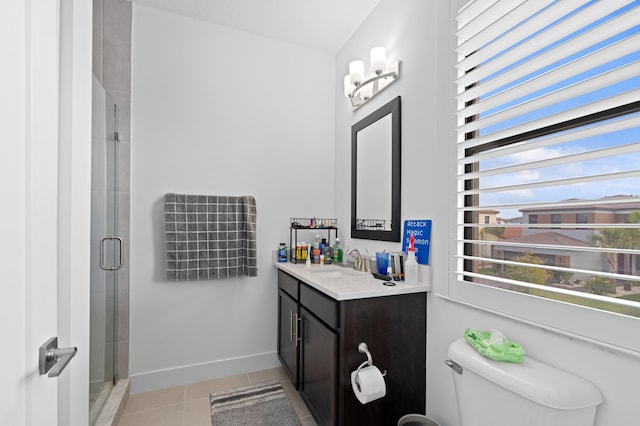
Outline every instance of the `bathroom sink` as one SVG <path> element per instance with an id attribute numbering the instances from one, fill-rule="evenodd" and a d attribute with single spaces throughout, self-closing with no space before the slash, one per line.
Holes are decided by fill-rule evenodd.
<path id="1" fill-rule="evenodd" d="M 312 273 L 316 273 L 323 277 L 330 278 L 338 278 L 342 277 L 346 275 L 342 271 L 334 270 L 328 270 L 326 271 L 312 271 Z"/>
<path id="2" fill-rule="evenodd" d="M 336 265 L 329 265 L 325 266 L 312 266 L 310 270 L 311 273 L 326 278 L 339 278 L 352 275 L 353 270 L 341 268 Z"/>

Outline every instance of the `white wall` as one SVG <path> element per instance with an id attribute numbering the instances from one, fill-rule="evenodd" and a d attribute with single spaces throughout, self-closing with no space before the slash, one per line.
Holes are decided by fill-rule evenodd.
<path id="1" fill-rule="evenodd" d="M 289 242 L 289 217 L 330 216 L 333 212 L 333 167 L 334 149 L 333 96 L 334 58 L 326 54 L 135 4 L 133 11 L 131 181 L 131 365 L 132 391 L 136 392 L 276 366 L 277 286 L 271 251 L 281 242 Z M 163 248 L 162 199 L 166 192 L 220 195 L 255 195 L 258 205 L 258 277 L 215 281 L 167 282 L 163 275 Z"/>
<path id="2" fill-rule="evenodd" d="M 402 219 L 433 219 L 431 257 L 435 291 L 428 296 L 427 333 L 427 414 L 443 426 L 459 425 L 451 371 L 444 363 L 449 344 L 462 336 L 466 327 L 482 329 L 497 328 L 524 346 L 530 356 L 589 379 L 599 388 L 605 401 L 598 409 L 597 426 L 638 424 L 637 401 L 638 397 L 637 380 L 640 375 L 639 358 L 621 354 L 579 340 L 558 335 L 523 322 L 504 318 L 447 300 L 449 281 L 452 277 L 455 230 L 455 171 L 454 70 L 455 59 L 448 1 L 401 0 L 383 0 L 337 56 L 335 82 L 336 175 L 335 200 L 337 215 L 342 223 L 348 223 L 349 211 L 350 126 L 397 95 L 402 95 Z M 375 45 L 386 45 L 389 55 L 402 60 L 400 79 L 367 105 L 353 114 L 342 93 L 342 78 L 346 74 L 349 60 L 360 58 L 368 62 L 368 50 Z M 351 246 L 397 250 L 400 245 L 351 239 Z"/>
<path id="3" fill-rule="evenodd" d="M 443 143 L 438 141 L 436 134 L 438 127 L 435 96 L 439 84 L 436 80 L 436 26 L 428 24 L 434 2 L 415 0 L 405 0 L 396 3 L 383 0 L 336 56 L 335 92 L 336 166 L 336 213 L 341 223 L 349 225 L 350 211 L 351 126 L 397 96 L 401 96 L 402 122 L 402 203 L 401 208 L 402 220 L 429 218 L 437 222 L 438 204 L 442 204 L 442 198 L 436 204 L 433 199 L 425 197 L 444 182 L 432 172 L 442 163 L 441 158 Z M 400 59 L 400 78 L 364 106 L 353 112 L 348 99 L 343 94 L 343 78 L 348 72 L 348 62 L 357 59 L 364 60 L 368 69 L 370 49 L 379 45 L 386 47 L 388 60 Z M 391 243 L 350 239 L 351 247 L 368 248 L 370 252 L 383 248 L 395 250 L 401 250 L 401 243 Z M 444 231 L 440 224 L 433 229 L 436 233 Z"/>

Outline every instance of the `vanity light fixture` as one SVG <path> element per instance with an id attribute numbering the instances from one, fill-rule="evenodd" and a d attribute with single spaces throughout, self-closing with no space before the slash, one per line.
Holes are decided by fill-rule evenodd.
<path id="1" fill-rule="evenodd" d="M 399 78 L 399 60 L 387 65 L 386 50 L 384 47 L 374 47 L 370 52 L 370 72 L 374 74 L 365 79 L 364 66 L 364 62 L 360 60 L 350 61 L 349 68 L 349 74 L 344 77 L 344 95 L 350 99 L 354 111 L 360 107 L 389 85 Z"/>

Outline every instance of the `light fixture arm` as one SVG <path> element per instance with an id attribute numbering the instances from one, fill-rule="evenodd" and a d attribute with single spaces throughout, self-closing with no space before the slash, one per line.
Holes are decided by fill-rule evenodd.
<path id="1" fill-rule="evenodd" d="M 356 94 L 365 86 L 373 83 L 384 78 L 391 77 L 394 81 L 399 77 L 398 73 L 394 71 L 382 74 L 378 74 L 368 79 L 357 85 L 349 97 L 350 97 L 352 107 L 357 107 L 362 104 L 354 104 L 354 99 L 356 98 Z"/>

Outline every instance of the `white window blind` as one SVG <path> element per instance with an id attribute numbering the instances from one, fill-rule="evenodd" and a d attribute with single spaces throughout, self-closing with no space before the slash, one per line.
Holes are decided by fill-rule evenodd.
<path id="1" fill-rule="evenodd" d="M 517 291 L 640 318 L 640 1 L 537 0 L 533 1 L 477 0 L 469 2 L 457 15 L 458 91 L 458 190 L 457 281 Z M 497 211 L 495 223 L 485 223 L 483 211 Z"/>

